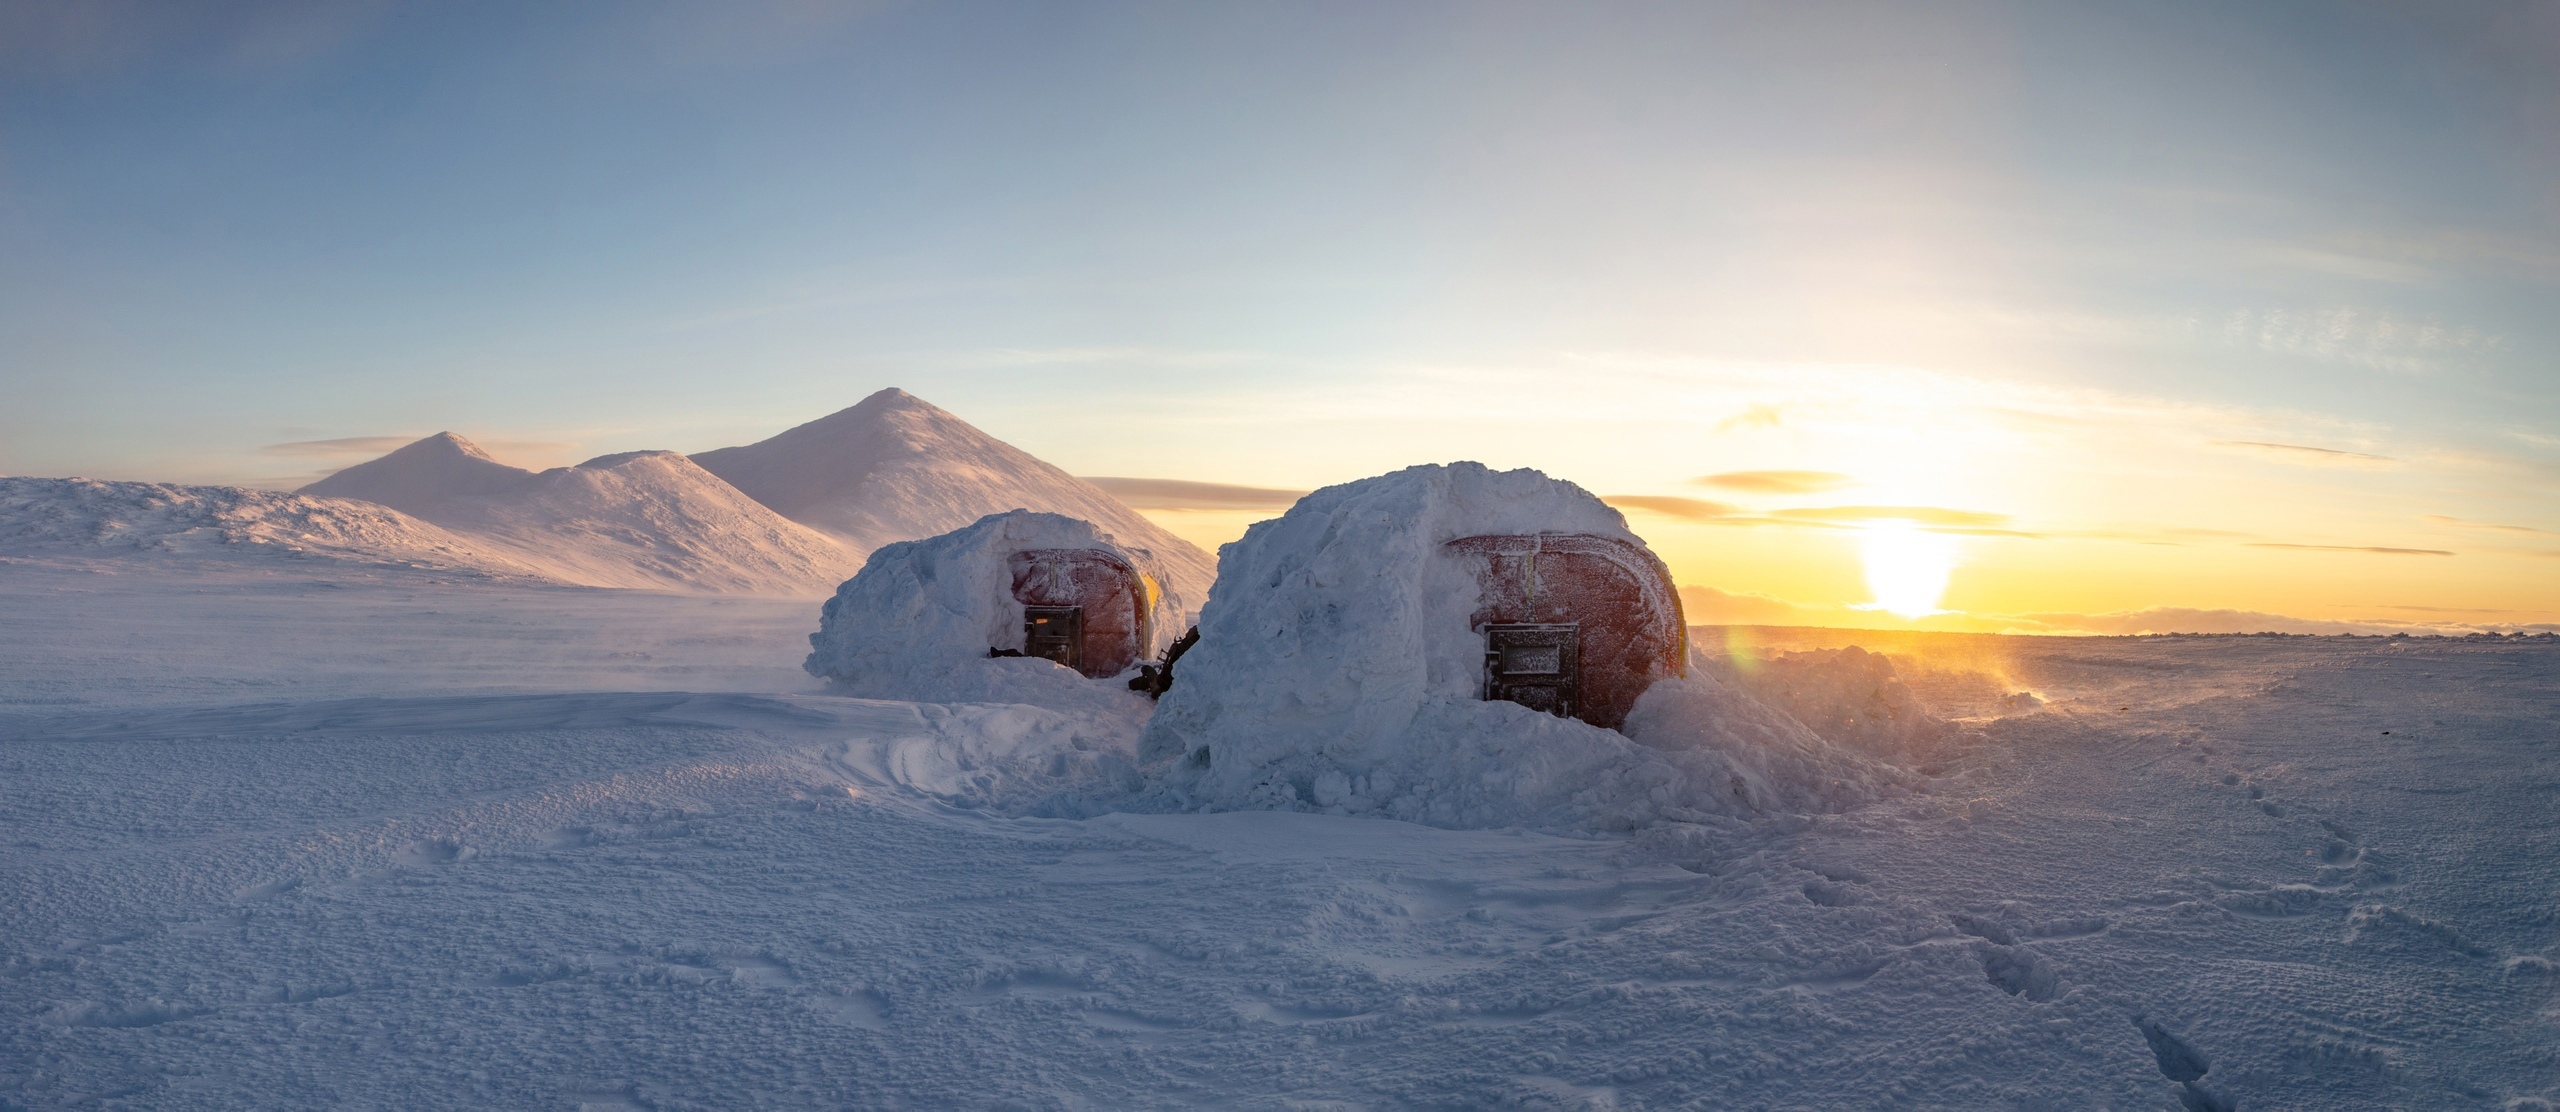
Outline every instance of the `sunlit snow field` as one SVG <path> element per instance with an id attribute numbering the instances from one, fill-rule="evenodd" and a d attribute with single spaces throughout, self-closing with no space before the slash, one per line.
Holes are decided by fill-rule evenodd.
<path id="1" fill-rule="evenodd" d="M 1035 819 L 952 805 L 920 771 L 963 714 L 826 695 L 798 669 L 816 604 L 509 586 L 388 570 L 328 579 L 219 568 L 187 575 L 25 560 L 0 565 L 0 1107 L 1940 1108 L 2547 1108 L 2560 1094 L 2560 653 L 2553 641 L 2254 638 L 2049 639 L 1703 631 L 1744 655 L 1818 641 L 1886 650 L 1934 711 L 1982 730 L 1918 795 L 1839 814 L 1602 839 L 1274 812 Z"/>

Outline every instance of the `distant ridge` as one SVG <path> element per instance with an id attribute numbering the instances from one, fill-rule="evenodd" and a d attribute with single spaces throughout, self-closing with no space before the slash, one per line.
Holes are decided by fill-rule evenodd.
<path id="1" fill-rule="evenodd" d="M 857 555 L 820 533 L 787 520 L 673 451 L 624 452 L 538 473 L 497 462 L 466 439 L 446 431 L 420 440 L 373 461 L 348 468 L 299 491 L 308 495 L 361 499 L 396 509 L 477 540 L 565 582 L 595 586 L 732 593 L 807 595 L 824 593 L 852 573 Z"/>
<path id="2" fill-rule="evenodd" d="M 848 408 L 753 444 L 698 453 L 693 461 L 784 517 L 827 533 L 863 554 L 884 544 L 938 535 L 995 513 L 1020 508 L 1061 514 L 1092 522 L 1127 546 L 1148 549 L 1188 588 L 1187 597 L 1202 598 L 1216 575 L 1214 557 L 1161 528 L 1096 486 L 984 433 L 956 416 L 895 387 L 879 391 Z"/>
<path id="3" fill-rule="evenodd" d="M 895 388 L 757 443 L 688 456 L 668 451 L 621 452 L 539 472 L 507 465 L 451 431 L 428 436 L 286 494 L 231 487 L 188 487 L 66 479 L 0 479 L 0 552 L 106 555 L 136 551 L 225 560 L 260 554 L 583 586 L 804 597 L 828 594 L 881 545 L 934 536 L 1014 508 L 1051 512 L 1087 520 L 1125 546 L 1150 551 L 1166 576 L 1169 596 L 1203 599 L 1215 577 L 1215 560 L 1093 485 L 988 435 L 945 411 Z"/>
<path id="4" fill-rule="evenodd" d="M 0 477 L 0 554 L 80 557 L 142 555 L 237 566 L 239 560 L 311 560 L 340 565 L 423 569 L 512 582 L 549 582 L 555 577 L 493 545 L 372 502 L 237 487 L 181 485 L 65 478 Z"/>

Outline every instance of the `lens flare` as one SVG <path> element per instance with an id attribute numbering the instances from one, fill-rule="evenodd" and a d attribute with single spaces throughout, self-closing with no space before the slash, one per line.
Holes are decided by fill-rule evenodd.
<path id="1" fill-rule="evenodd" d="M 1907 520 L 1874 521 L 1865 528 L 1861 548 L 1866 582 L 1874 601 L 1866 608 L 1881 609 L 1910 620 L 1942 612 L 1938 608 L 1957 560 L 1957 543 L 1954 537 L 1925 531 Z"/>

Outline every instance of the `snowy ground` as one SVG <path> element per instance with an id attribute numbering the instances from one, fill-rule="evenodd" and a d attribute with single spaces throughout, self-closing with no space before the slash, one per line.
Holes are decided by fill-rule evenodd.
<path id="1" fill-rule="evenodd" d="M 19 561 L 0 566 L 0 1107 L 1941 1108 L 2544 1108 L 2560 1085 L 2560 646 L 2545 643 L 2280 639 L 2030 640 L 1892 635 L 1888 647 L 1939 713 L 1982 719 L 1983 741 L 1917 797 L 1836 815 L 1671 836 L 1586 840 L 1298 814 L 1116 815 L 1082 821 L 1012 817 L 945 803 L 935 756 L 956 732 L 1011 729 L 1006 715 L 827 697 L 797 671 L 813 604 L 507 587 L 385 572 L 330 584 L 238 571 L 177 578 Z M 2003 703 L 2021 688 L 2051 700 L 2041 711 Z"/>

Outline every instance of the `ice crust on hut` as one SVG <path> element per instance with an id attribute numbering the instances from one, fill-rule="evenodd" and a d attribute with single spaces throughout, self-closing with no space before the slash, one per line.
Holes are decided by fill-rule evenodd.
<path id="1" fill-rule="evenodd" d="M 1189 627 L 1199 607 L 1150 550 L 1124 546 L 1089 522 L 1050 513 L 1014 509 L 932 538 L 884 545 L 826 602 L 804 669 L 850 695 L 938 703 L 1018 703 L 1055 709 L 1139 714 L 1147 702 L 1115 674 L 1090 677 L 1046 658 L 989 655 L 991 651 L 1019 652 L 1025 648 L 1025 595 L 1044 601 L 1038 581 L 1117 564 L 1136 572 L 1143 616 L 1092 614 L 1092 628 L 1134 634 L 1136 644 L 1120 655 L 1151 660 Z"/>
<path id="2" fill-rule="evenodd" d="M 1486 589 L 1460 538 L 1560 534 L 1643 545 L 1617 512 L 1577 486 L 1528 469 L 1499 472 L 1475 463 L 1422 466 L 1318 491 L 1222 550 L 1218 581 L 1200 621 L 1201 636 L 1144 732 L 1138 758 L 1157 775 L 1152 790 L 1163 804 L 1208 810 L 1279 809 L 1374 815 L 1449 827 L 1608 829 L 1843 807 L 1893 790 L 1905 776 L 1891 765 L 1830 741 L 1746 691 L 1728 671 L 1690 653 L 1684 673 L 1655 678 L 1616 731 L 1485 696 L 1487 641 L 1470 622 L 1482 612 Z"/>

